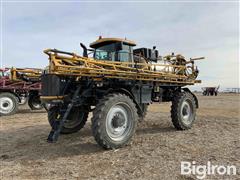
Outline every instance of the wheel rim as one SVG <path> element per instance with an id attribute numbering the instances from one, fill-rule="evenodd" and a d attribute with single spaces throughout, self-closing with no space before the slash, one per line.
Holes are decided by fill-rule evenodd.
<path id="1" fill-rule="evenodd" d="M 1 99 L 0 97 L 0 112 L 4 114 L 6 114 L 12 112 L 15 106 L 14 103 L 11 98 L 6 97 L 2 97 Z"/>
<path id="2" fill-rule="evenodd" d="M 191 102 L 189 100 L 185 100 L 182 104 L 181 109 L 181 117 L 183 121 L 186 125 L 190 125 L 192 123 L 193 117 L 192 119 L 193 115 L 193 108 Z"/>
<path id="3" fill-rule="evenodd" d="M 112 140 L 117 141 L 122 141 L 130 132 L 132 125 L 132 121 L 133 117 L 131 109 L 127 104 L 123 103 L 119 103 L 113 106 L 112 106 L 107 114 L 106 121 L 106 131 L 108 135 Z"/>

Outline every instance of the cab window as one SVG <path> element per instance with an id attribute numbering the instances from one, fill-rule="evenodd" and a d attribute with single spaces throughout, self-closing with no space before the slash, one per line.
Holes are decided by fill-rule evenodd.
<path id="1" fill-rule="evenodd" d="M 113 43 L 105 45 L 102 46 L 95 49 L 94 55 L 94 59 L 101 60 L 113 61 L 124 62 L 132 62 L 132 47 L 121 42 L 117 42 L 119 43 Z"/>
<path id="2" fill-rule="evenodd" d="M 103 60 L 114 60 L 113 57 L 113 56 L 115 52 L 115 46 L 114 46 L 115 44 L 113 43 L 111 44 L 105 45 L 95 49 L 94 55 L 94 59 Z"/>

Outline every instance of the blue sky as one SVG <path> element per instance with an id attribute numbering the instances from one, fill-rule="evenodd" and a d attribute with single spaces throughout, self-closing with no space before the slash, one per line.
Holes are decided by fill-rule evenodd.
<path id="1" fill-rule="evenodd" d="M 206 56 L 206 60 L 196 62 L 201 72 L 199 78 L 203 80 L 202 84 L 195 87 L 220 85 L 223 89 L 227 87 L 239 87 L 239 16 L 238 3 L 234 2 L 228 3 L 191 2 L 184 3 L 176 2 L 172 3 L 160 2 L 107 2 L 103 3 L 71 2 L 31 2 L 12 2 L 4 1 L 2 9 L 2 30 L 3 35 L 2 44 L 2 62 L 3 66 L 29 67 L 45 67 L 48 63 L 47 57 L 42 51 L 47 48 L 55 48 L 71 52 L 82 53 L 78 42 L 82 42 L 88 45 L 100 35 L 104 37 L 121 37 L 133 40 L 138 43 L 138 47 L 151 47 L 155 44 L 161 55 L 165 55 L 173 52 L 182 54 L 188 57 Z"/>

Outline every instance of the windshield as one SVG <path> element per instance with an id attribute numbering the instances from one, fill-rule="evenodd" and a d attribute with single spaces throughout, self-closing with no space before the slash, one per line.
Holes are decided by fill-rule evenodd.
<path id="1" fill-rule="evenodd" d="M 100 60 L 110 60 L 114 59 L 112 58 L 113 54 L 113 52 L 103 51 L 105 50 L 98 50 L 98 48 L 95 52 L 94 58 Z"/>
<path id="2" fill-rule="evenodd" d="M 119 44 L 113 43 L 112 44 L 108 44 L 95 49 L 94 56 L 95 59 L 100 60 L 114 61 L 127 62 L 131 62 L 132 60 L 132 47 L 125 45 L 123 45 L 119 46 Z"/>
<path id="3" fill-rule="evenodd" d="M 113 44 L 110 44 L 102 46 L 96 49 L 95 48 L 94 58 L 100 60 L 113 60 L 114 58 L 115 52 L 116 50 L 114 42 Z"/>

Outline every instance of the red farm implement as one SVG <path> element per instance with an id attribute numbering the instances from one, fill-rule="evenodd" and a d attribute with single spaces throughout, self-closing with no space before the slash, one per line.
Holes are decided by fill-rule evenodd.
<path id="1" fill-rule="evenodd" d="M 33 110 L 43 109 L 41 108 L 43 107 L 39 98 L 39 93 L 41 89 L 41 85 L 40 78 L 42 71 L 41 69 L 27 68 L 22 69 L 18 68 L 3 68 L 5 69 L 0 69 L 0 115 L 10 115 L 16 113 L 18 109 L 19 104 L 24 104 L 28 102 L 29 107 Z"/>
<path id="2" fill-rule="evenodd" d="M 217 96 L 218 95 L 218 91 L 220 86 L 216 86 L 218 87 L 203 87 L 202 89 L 203 93 L 201 93 L 205 96 L 215 96 L 213 95 Z"/>

